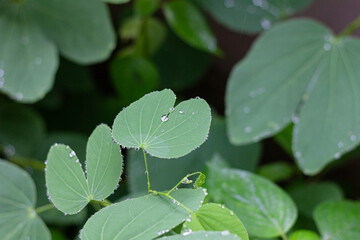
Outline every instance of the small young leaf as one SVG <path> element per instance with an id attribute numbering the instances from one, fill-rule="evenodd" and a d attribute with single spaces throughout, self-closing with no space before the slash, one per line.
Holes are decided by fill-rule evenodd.
<path id="1" fill-rule="evenodd" d="M 300 213 L 309 218 L 312 218 L 315 207 L 319 204 L 326 201 L 334 201 L 343 199 L 343 193 L 341 189 L 337 184 L 330 182 L 317 182 L 319 183 L 314 183 L 306 185 L 300 185 L 300 186 L 290 190 L 289 193 L 295 202 L 298 208 Z"/>
<path id="2" fill-rule="evenodd" d="M 227 231 L 218 232 L 204 231 L 200 231 L 198 232 L 188 232 L 184 233 L 181 235 L 177 235 L 166 237 L 161 238 L 158 240 L 198 240 L 202 239 L 211 240 L 242 240 L 235 235 L 231 234 Z"/>
<path id="3" fill-rule="evenodd" d="M 194 188 L 196 189 L 201 187 L 205 182 L 205 180 L 206 176 L 202 173 L 200 173 L 194 184 Z"/>
<path id="4" fill-rule="evenodd" d="M 207 185 L 208 183 L 210 197 L 219 202 L 223 202 L 227 206 L 234 211 L 243 223 L 250 234 L 257 237 L 268 238 L 279 236 L 286 233 L 295 222 L 297 215 L 297 210 L 295 204 L 286 193 L 272 182 L 262 177 L 249 172 L 235 169 L 225 168 L 220 169 L 210 163 L 209 166 Z"/>
<path id="5" fill-rule="evenodd" d="M 12 240 L 27 239 L 33 239 L 50 240 L 51 238 L 50 233 L 46 226 L 39 216 L 35 212 L 34 208 L 36 201 L 36 190 L 33 181 L 27 172 L 10 163 L 0 159 L 0 233 L 1 239 Z"/>
<path id="6" fill-rule="evenodd" d="M 173 108 L 175 101 L 175 95 L 170 89 L 166 89 L 159 92 L 158 91 L 150 93 L 133 103 L 118 114 L 114 121 L 112 134 L 115 141 L 125 147 L 138 148 L 142 148 L 151 155 L 161 158 L 176 158 L 187 154 L 199 146 L 206 140 L 210 125 L 211 119 L 210 106 L 202 99 L 193 99 L 182 102 Z"/>
<path id="7" fill-rule="evenodd" d="M 219 53 L 219 50 L 217 46 L 216 40 L 208 25 L 207 24 L 205 19 L 202 14 L 198 9 L 191 1 L 185 0 L 172 0 L 174 1 L 167 2 L 164 6 L 164 13 L 167 21 L 176 34 L 182 39 L 190 45 L 201 50 L 213 53 Z"/>
<path id="8" fill-rule="evenodd" d="M 121 175 L 122 169 L 122 158 L 119 147 L 112 141 L 111 136 L 110 128 L 102 124 L 95 129 L 89 139 L 87 145 L 86 161 L 87 179 L 86 178 L 79 161 L 74 151 L 67 146 L 63 145 L 55 145 L 50 149 L 47 160 L 46 173 L 45 175 L 49 196 L 56 207 L 64 213 L 73 214 L 77 213 L 87 205 L 90 200 L 102 200 L 111 194 L 116 187 Z"/>
<path id="9" fill-rule="evenodd" d="M 188 211 L 174 203 L 170 199 L 160 195 L 148 195 L 141 197 L 123 201 L 102 209 L 91 217 L 86 223 L 81 233 L 81 239 L 86 240 L 111 239 L 114 240 L 131 239 L 135 240 L 152 239 L 167 232 L 185 220 L 190 214 Z M 205 196 L 203 189 L 181 189 L 171 193 L 173 197 L 190 209 L 194 211 L 200 206 Z"/>
<path id="10" fill-rule="evenodd" d="M 307 230 L 298 230 L 294 232 L 293 232 L 290 236 L 289 240 L 320 240 L 320 237 L 314 232 Z"/>
<path id="11" fill-rule="evenodd" d="M 237 235 L 241 240 L 249 240 L 248 235 L 246 230 L 242 223 L 232 210 L 230 210 L 219 204 L 210 203 L 200 207 L 197 211 L 192 214 L 191 218 L 184 223 L 183 228 L 185 232 L 190 230 L 195 231 L 228 231 L 229 233 Z"/>
<path id="12" fill-rule="evenodd" d="M 340 240 L 349 240 L 360 239 L 360 202 L 342 201 L 332 201 L 323 203 L 317 206 L 314 212 L 314 218 L 323 239 Z"/>

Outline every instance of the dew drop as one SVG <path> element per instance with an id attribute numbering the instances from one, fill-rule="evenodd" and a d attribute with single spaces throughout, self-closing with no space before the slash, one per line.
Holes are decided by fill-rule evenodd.
<path id="1" fill-rule="evenodd" d="M 200 99 L 200 97 L 198 96 L 196 96 L 195 99 Z"/>
<path id="2" fill-rule="evenodd" d="M 19 92 L 17 94 L 16 92 L 15 99 L 19 101 L 23 99 L 23 94 Z"/>
<path id="3" fill-rule="evenodd" d="M 179 110 L 180 115 L 181 114 L 184 113 L 183 110 Z"/>
<path id="4" fill-rule="evenodd" d="M 334 157 L 335 159 L 339 159 L 341 156 L 339 152 L 338 152 L 334 154 Z"/>
<path id="5" fill-rule="evenodd" d="M 16 152 L 15 147 L 11 145 L 7 145 L 6 147 L 5 145 L 4 151 L 5 155 L 9 158 L 13 157 L 14 156 Z"/>
<path id="6" fill-rule="evenodd" d="M 36 65 L 40 65 L 42 62 L 42 58 L 38 57 L 36 57 L 34 61 Z"/>
<path id="7" fill-rule="evenodd" d="M 234 7 L 234 0 L 226 0 L 224 1 L 224 5 L 226 8 L 230 8 Z"/>
<path id="8" fill-rule="evenodd" d="M 69 155 L 70 159 L 71 158 L 75 156 L 75 152 L 73 151 L 71 151 Z"/>
<path id="9" fill-rule="evenodd" d="M 298 116 L 294 115 L 292 118 L 292 122 L 295 124 L 296 124 L 300 121 L 299 120 Z"/>
<path id="10" fill-rule="evenodd" d="M 295 154 L 296 159 L 297 158 L 301 158 L 302 155 L 301 152 L 297 151 Z"/>
<path id="11" fill-rule="evenodd" d="M 265 18 L 261 20 L 261 25 L 263 29 L 267 30 L 271 28 L 271 23 L 267 18 L 266 20 Z"/>
<path id="12" fill-rule="evenodd" d="M 246 133 L 250 133 L 252 130 L 253 129 L 249 126 L 248 126 L 244 128 L 244 132 Z"/>
<path id="13" fill-rule="evenodd" d="M 221 235 L 224 236 L 229 236 L 230 234 L 229 230 L 225 230 L 221 232 Z"/>
<path id="14" fill-rule="evenodd" d="M 327 51 L 331 50 L 331 45 L 329 43 L 325 43 L 324 46 L 323 46 L 325 51 Z"/>
<path id="15" fill-rule="evenodd" d="M 161 121 L 164 122 L 168 121 L 168 116 L 166 115 L 164 115 L 161 117 Z"/>
<path id="16" fill-rule="evenodd" d="M 181 234 L 184 236 L 186 236 L 191 234 L 192 232 L 192 230 L 191 229 L 187 229 L 186 231 Z"/>
<path id="17" fill-rule="evenodd" d="M 196 114 L 194 113 L 196 112 L 192 112 L 192 115 Z"/>
<path id="18" fill-rule="evenodd" d="M 254 6 L 261 6 L 263 2 L 262 0 L 252 0 Z"/>
<path id="19" fill-rule="evenodd" d="M 337 144 L 339 148 L 341 148 L 345 145 L 344 144 L 341 140 L 340 142 L 337 143 L 339 144 Z"/>
<path id="20" fill-rule="evenodd" d="M 350 138 L 351 141 L 354 141 L 358 138 L 354 135 L 351 135 Z"/>
<path id="21" fill-rule="evenodd" d="M 161 131 L 163 134 L 164 130 L 164 129 L 162 129 Z"/>

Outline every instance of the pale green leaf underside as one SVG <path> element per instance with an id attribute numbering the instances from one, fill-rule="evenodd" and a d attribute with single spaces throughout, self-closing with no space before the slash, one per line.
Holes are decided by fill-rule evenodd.
<path id="1" fill-rule="evenodd" d="M 183 0 L 173 0 L 173 1 L 166 3 L 163 8 L 165 17 L 170 26 L 175 33 L 183 40 L 190 45 L 196 48 L 207 52 L 216 53 L 218 49 L 215 37 L 211 31 L 204 17 L 201 12 L 191 1 Z"/>
<path id="2" fill-rule="evenodd" d="M 269 29 L 275 23 L 280 19 L 284 19 L 284 17 L 294 14 L 301 10 L 309 4 L 312 0 L 300 0 L 302 1 L 292 0 L 264 1 L 262 0 L 258 1 L 254 0 L 226 0 L 222 1 L 216 0 L 195 0 L 219 22 L 223 24 L 227 27 L 233 30 L 242 32 L 255 33 L 260 31 Z"/>
<path id="3" fill-rule="evenodd" d="M 111 194 L 118 184 L 122 171 L 122 158 L 119 147 L 112 141 L 110 128 L 102 124 L 97 127 L 93 132 L 88 141 L 86 158 L 87 180 L 79 161 L 74 151 L 67 146 L 63 145 L 54 145 L 50 150 L 47 159 L 46 172 L 45 176 L 48 190 L 51 200 L 57 208 L 63 212 L 70 214 L 74 214 L 78 212 L 87 205 L 90 200 L 102 200 Z"/>
<path id="4" fill-rule="evenodd" d="M 133 240 L 152 239 L 170 230 L 185 220 L 190 214 L 187 210 L 175 204 L 169 199 L 160 195 L 147 195 L 145 196 L 117 203 L 105 208 L 98 212 L 89 219 L 81 232 L 81 240 L 123 240 L 121 239 Z M 203 189 L 189 190 L 191 189 L 181 189 L 174 192 L 172 196 L 189 208 L 194 211 L 200 206 L 205 196 Z"/>
<path id="5" fill-rule="evenodd" d="M 189 230 L 196 231 L 228 231 L 233 234 L 238 236 L 242 240 L 249 240 L 248 235 L 246 230 L 242 223 L 236 215 L 230 210 L 219 204 L 210 203 L 200 207 L 194 214 L 192 214 L 191 218 L 185 222 L 183 227 L 185 230 L 185 232 Z"/>
<path id="6" fill-rule="evenodd" d="M 227 168 L 218 169 L 214 164 L 209 164 L 209 170 L 207 180 L 210 196 L 216 201 L 223 202 L 228 207 L 234 211 L 245 226 L 249 233 L 254 236 L 265 238 L 275 237 L 285 233 L 289 230 L 294 223 L 297 217 L 297 210 L 295 204 L 287 194 L 280 188 L 270 181 L 262 177 L 245 171 Z"/>
<path id="7" fill-rule="evenodd" d="M 289 240 L 320 240 L 320 237 L 314 232 L 307 230 L 298 230 L 294 232 L 293 232 L 290 237 Z"/>
<path id="8" fill-rule="evenodd" d="M 260 140 L 278 132 L 293 120 L 295 124 L 293 135 L 293 152 L 302 171 L 307 174 L 314 174 L 318 172 L 329 162 L 355 147 L 359 143 L 360 135 L 360 84 L 355 80 L 360 78 L 360 70 L 356 65 L 360 60 L 360 41 L 351 38 L 335 39 L 330 31 L 320 24 L 310 20 L 301 19 L 286 22 L 278 25 L 259 38 L 244 61 L 238 64 L 232 71 L 226 94 L 226 112 L 228 123 L 228 131 L 231 141 L 236 144 L 242 144 Z"/>
<path id="9" fill-rule="evenodd" d="M 211 240 L 239 240 L 239 239 L 236 235 L 230 234 L 227 232 L 217 232 L 205 231 L 201 231 L 199 232 L 194 232 L 184 235 L 176 235 L 167 237 L 159 238 L 162 240 L 204 240 L 202 239 Z"/>
<path id="10" fill-rule="evenodd" d="M 349 240 L 360 239 L 360 202 L 342 201 L 332 201 L 320 204 L 314 211 L 314 218 L 317 226 L 321 234 L 323 239 L 340 240 Z"/>
<path id="11" fill-rule="evenodd" d="M 114 121 L 112 133 L 115 141 L 125 147 L 138 148 L 142 148 L 151 155 L 162 158 L 175 158 L 185 155 L 193 150 L 204 142 L 208 134 L 211 120 L 211 115 L 209 105 L 202 99 L 193 99 L 181 102 L 172 111 L 171 109 L 174 105 L 176 96 L 169 88 L 164 90 L 150 93 L 133 103 L 118 114 Z"/>
<path id="12" fill-rule="evenodd" d="M 36 191 L 34 183 L 28 173 L 22 170 L 16 166 L 3 160 L 0 160 L 0 235 L 2 240 L 10 240 L 29 239 L 40 239 L 49 240 L 51 239 L 49 231 L 41 219 L 36 214 L 34 211 L 34 207 L 36 200 Z"/>
<path id="13" fill-rule="evenodd" d="M 0 6 L 0 32 L 5 34 L 0 34 L 0 91 L 6 94 L 13 99 L 21 102 L 32 103 L 42 98 L 52 87 L 58 65 L 58 58 L 57 51 L 53 43 L 47 39 L 38 27 L 33 22 L 28 20 L 26 15 L 17 9 Z"/>
<path id="14" fill-rule="evenodd" d="M 107 59 L 115 46 L 115 36 L 108 11 L 105 4 L 98 0 L 79 0 L 75 1 L 69 0 L 29 0 L 25 2 L 27 10 L 31 18 L 36 20 L 50 39 L 54 41 L 59 49 L 62 55 L 78 63 L 87 64 L 98 62 Z"/>

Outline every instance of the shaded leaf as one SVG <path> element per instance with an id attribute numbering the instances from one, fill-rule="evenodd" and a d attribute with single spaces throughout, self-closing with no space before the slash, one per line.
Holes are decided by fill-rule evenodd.
<path id="1" fill-rule="evenodd" d="M 172 200 L 161 195 L 146 195 L 141 197 L 114 204 L 101 210 L 92 216 L 87 222 L 81 232 L 81 239 L 86 240 L 111 239 L 115 240 L 126 239 L 152 239 L 167 232 L 185 220 L 191 214 L 182 207 L 172 203 Z M 187 207 L 194 211 L 200 206 L 205 196 L 203 189 L 190 190 L 188 189 L 181 189 L 173 192 L 172 196 Z"/>
<path id="2" fill-rule="evenodd" d="M 258 169 L 257 173 L 262 176 L 265 177 L 270 180 L 275 182 L 280 181 L 288 180 L 289 179 L 293 176 L 294 170 L 293 166 L 286 162 L 283 162 L 279 161 L 277 162 L 273 162 L 262 166 Z"/>
<path id="3" fill-rule="evenodd" d="M 135 11 L 138 15 L 145 16 L 151 16 L 158 8 L 160 4 L 160 0 L 136 0 L 134 5 Z"/>
<path id="4" fill-rule="evenodd" d="M 257 237 L 268 238 L 279 236 L 285 234 L 291 227 L 294 223 L 297 217 L 297 210 L 295 205 L 291 198 L 280 188 L 270 181 L 262 177 L 249 172 L 235 169 L 225 168 L 220 169 L 210 163 L 209 162 L 208 167 L 209 168 L 207 181 L 210 197 L 217 202 L 223 202 L 228 207 L 233 210 L 243 223 L 250 234 Z"/>
<path id="5" fill-rule="evenodd" d="M 169 88 L 161 91 L 156 91 L 146 95 L 123 110 L 118 114 L 114 121 L 112 134 L 115 141 L 119 144 L 125 147 L 138 148 L 142 148 L 151 155 L 163 158 L 173 158 L 180 157 L 187 154 L 203 143 L 207 137 L 209 130 L 211 119 L 210 108 L 204 99 L 193 99 L 182 102 L 173 108 L 175 101 L 175 95 Z"/>

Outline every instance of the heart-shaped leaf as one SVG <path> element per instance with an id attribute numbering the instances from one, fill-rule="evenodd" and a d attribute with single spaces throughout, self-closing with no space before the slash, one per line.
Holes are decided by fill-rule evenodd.
<path id="1" fill-rule="evenodd" d="M 6 4 L 0 6 L 0 32 L 5 34 L 0 34 L 0 91 L 8 95 L 15 100 L 29 103 L 34 102 L 42 98 L 52 87 L 56 71 L 58 67 L 58 54 L 55 46 L 42 32 L 34 22 L 27 19 L 17 8 L 10 7 Z"/>
<path id="2" fill-rule="evenodd" d="M 176 158 L 187 154 L 199 146 L 206 140 L 209 130 L 211 119 L 211 114 L 210 109 L 205 100 L 199 98 L 183 101 L 174 108 L 175 99 L 175 95 L 169 88 L 164 90 L 150 93 L 133 103 L 118 114 L 114 121 L 112 133 L 114 140 L 119 144 L 125 147 L 136 148 L 142 148 L 151 155 L 162 158 Z"/>
<path id="3" fill-rule="evenodd" d="M 183 226 L 185 234 L 188 230 L 195 231 L 227 231 L 232 234 L 236 235 L 242 240 L 249 240 L 248 235 L 246 230 L 242 223 L 239 219 L 234 213 L 234 212 L 222 205 L 213 203 L 209 203 L 202 206 L 195 212 L 191 216 L 191 218 L 186 221 Z"/>
<path id="4" fill-rule="evenodd" d="M 204 17 L 201 12 L 191 1 L 185 0 L 173 0 L 164 4 L 164 13 L 167 21 L 176 34 L 183 40 L 190 45 L 201 50 L 208 52 L 215 53 L 219 53 L 219 50 L 217 46 L 216 40 L 207 23 Z"/>
<path id="5" fill-rule="evenodd" d="M 102 209 L 91 217 L 87 222 L 81 232 L 81 239 L 86 240 L 111 239 L 113 240 L 130 239 L 134 240 L 151 239 L 155 238 L 167 232 L 185 220 L 190 214 L 186 209 L 172 202 L 172 200 L 161 195 L 147 195 L 142 197 L 123 201 Z M 203 189 L 181 189 L 172 193 L 172 197 L 180 202 L 193 211 L 199 208 L 205 196 Z"/>
<path id="6" fill-rule="evenodd" d="M 87 205 L 90 200 L 102 200 L 111 194 L 116 187 L 120 178 L 122 171 L 122 156 L 118 145 L 113 142 L 111 136 L 110 128 L 102 124 L 97 127 L 91 135 L 88 141 L 87 146 L 86 158 L 87 180 L 74 151 L 67 146 L 55 144 L 50 150 L 48 155 L 45 175 L 49 196 L 56 207 L 63 212 L 70 214 L 74 214 L 78 212 Z"/>
<path id="7" fill-rule="evenodd" d="M 207 231 L 200 231 L 198 232 L 188 232 L 181 235 L 177 235 L 166 237 L 160 238 L 160 240 L 198 240 L 202 239 L 211 240 L 240 240 L 236 235 L 228 233 L 230 232 L 228 231 L 217 232 Z"/>
<path id="8" fill-rule="evenodd" d="M 209 169 L 207 177 L 207 181 L 210 196 L 216 201 L 225 203 L 226 206 L 233 210 L 244 224 L 249 233 L 254 236 L 264 238 L 269 238 L 284 235 L 291 227 L 294 224 L 297 217 L 297 210 L 295 205 L 291 198 L 280 188 L 270 181 L 262 177 L 246 171 L 227 168 L 220 168 L 212 163 L 208 164 Z"/>
<path id="9" fill-rule="evenodd" d="M 1 239 L 8 240 L 31 239 L 35 239 L 50 240 L 51 238 L 49 230 L 41 219 L 36 213 L 34 208 L 36 201 L 36 191 L 34 183 L 28 173 L 14 165 L 0 159 L 0 233 Z"/>
<path id="10" fill-rule="evenodd" d="M 323 239 L 340 240 L 349 240 L 360 239 L 360 202 L 342 201 L 332 201 L 320 204 L 314 211 L 314 218 Z"/>
<path id="11" fill-rule="evenodd" d="M 356 79 L 360 79 L 360 69 L 356 66 L 360 59 L 360 40 L 353 38 L 340 38 L 333 36 L 330 30 L 318 23 L 311 20 L 300 19 L 286 22 L 278 25 L 266 33 L 257 40 L 247 57 L 239 64 L 232 71 L 226 94 L 226 112 L 228 123 L 228 131 L 231 141 L 236 144 L 243 144 L 259 140 L 272 135 L 278 132 L 293 120 L 294 124 L 292 147 L 297 163 L 305 174 L 316 174 L 330 162 L 356 147 L 360 141 L 360 84 Z"/>
<path id="12" fill-rule="evenodd" d="M 271 26 L 279 20 L 291 15 L 292 15 L 306 7 L 312 0 L 303 0 L 299 1 L 295 0 L 279 0 L 275 1 L 261 0 L 226 0 L 222 1 L 216 0 L 195 0 L 219 22 L 223 24 L 227 27 L 235 31 L 254 33 L 271 28 Z"/>

